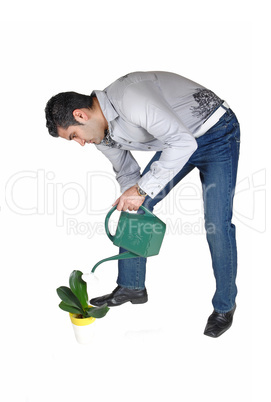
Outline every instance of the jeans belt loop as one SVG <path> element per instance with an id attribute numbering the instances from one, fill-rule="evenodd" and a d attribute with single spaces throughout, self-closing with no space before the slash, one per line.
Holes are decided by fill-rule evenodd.
<path id="1" fill-rule="evenodd" d="M 222 105 L 208 118 L 196 132 L 194 135 L 195 138 L 198 138 L 206 133 L 209 129 L 213 127 L 226 112 L 230 107 L 226 101 L 224 101 Z"/>

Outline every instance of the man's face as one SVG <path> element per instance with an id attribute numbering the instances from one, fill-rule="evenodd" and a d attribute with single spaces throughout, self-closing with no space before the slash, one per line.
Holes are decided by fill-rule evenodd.
<path id="1" fill-rule="evenodd" d="M 58 132 L 59 136 L 65 139 L 69 140 L 73 140 L 77 142 L 82 146 L 84 146 L 87 142 L 87 144 L 91 143 L 100 144 L 100 143 L 104 137 L 104 131 L 105 130 L 100 127 L 90 127 L 86 124 L 82 125 L 78 125 L 70 126 L 66 129 L 65 129 L 61 127 L 58 128 Z"/>
<path id="2" fill-rule="evenodd" d="M 82 146 L 83 146 L 87 143 L 101 144 L 100 143 L 103 139 L 105 134 L 105 130 L 107 127 L 107 123 L 104 117 L 101 113 L 94 113 L 87 109 L 83 109 L 74 111 L 74 118 L 82 125 L 73 125 L 66 128 L 58 127 L 58 132 L 59 136 L 67 140 L 73 140 L 77 142 Z"/>

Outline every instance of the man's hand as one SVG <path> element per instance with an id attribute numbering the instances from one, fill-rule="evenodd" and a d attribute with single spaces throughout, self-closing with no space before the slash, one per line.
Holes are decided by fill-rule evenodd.
<path id="1" fill-rule="evenodd" d="M 136 185 L 135 185 L 125 191 L 115 202 L 113 206 L 117 205 L 117 210 L 122 211 L 126 211 L 127 209 L 130 211 L 137 211 L 139 208 L 143 203 L 145 199 L 145 197 L 138 194 Z"/>

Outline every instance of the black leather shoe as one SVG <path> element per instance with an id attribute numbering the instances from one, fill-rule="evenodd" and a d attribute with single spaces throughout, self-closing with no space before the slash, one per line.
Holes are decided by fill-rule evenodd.
<path id="1" fill-rule="evenodd" d="M 208 336 L 216 338 L 223 334 L 226 331 L 231 327 L 233 320 L 233 316 L 236 308 L 236 304 L 235 304 L 232 310 L 226 313 L 219 313 L 214 310 L 212 314 L 209 316 L 206 327 L 205 328 L 204 334 Z"/>
<path id="2" fill-rule="evenodd" d="M 133 304 L 142 304 L 148 302 L 148 297 L 146 289 L 142 290 L 138 290 L 125 288 L 120 286 L 116 286 L 118 287 L 110 294 L 103 296 L 91 299 L 89 304 L 96 306 L 100 306 L 107 303 L 108 307 L 118 306 L 126 302 L 130 302 Z"/>

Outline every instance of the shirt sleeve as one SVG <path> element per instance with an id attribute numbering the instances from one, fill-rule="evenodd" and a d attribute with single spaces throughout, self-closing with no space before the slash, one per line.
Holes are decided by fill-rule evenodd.
<path id="1" fill-rule="evenodd" d="M 161 141 L 164 147 L 159 160 L 152 163 L 150 169 L 138 182 L 139 186 L 153 199 L 182 168 L 197 148 L 197 143 L 192 134 L 167 102 L 158 86 L 150 81 L 143 81 L 131 85 L 127 88 L 123 98 L 123 112 L 125 116 L 131 123 L 139 125 L 148 131 L 152 136 Z"/>
<path id="2" fill-rule="evenodd" d="M 108 158 L 112 165 L 118 182 L 122 193 L 126 190 L 134 185 L 139 181 L 140 177 L 140 167 L 132 155 L 130 151 L 106 146 L 101 144 L 95 146 Z"/>

